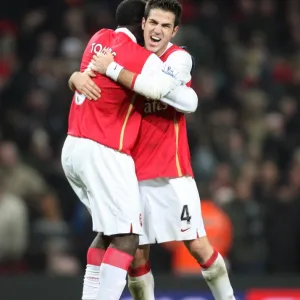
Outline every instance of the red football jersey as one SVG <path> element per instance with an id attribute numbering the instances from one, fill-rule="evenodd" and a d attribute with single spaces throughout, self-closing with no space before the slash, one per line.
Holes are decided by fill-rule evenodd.
<path id="1" fill-rule="evenodd" d="M 137 138 L 140 127 L 142 117 L 140 111 L 135 108 L 139 105 L 136 100 L 136 94 L 122 87 L 107 77 L 99 74 L 93 80 L 101 89 L 101 98 L 97 101 L 92 101 L 86 100 L 84 96 L 75 92 L 71 106 L 69 116 L 68 134 L 74 136 L 93 140 L 101 144 L 125 153 L 130 154 L 132 148 Z M 125 67 L 137 73 L 141 73 L 144 65 L 151 53 L 135 43 L 129 35 L 124 32 L 120 32 L 107 29 L 104 29 L 97 32 L 90 40 L 83 54 L 80 70 L 83 71 L 87 68 L 94 54 L 99 52 L 104 48 L 108 48 L 115 56 L 115 61 Z"/>
<path id="2" fill-rule="evenodd" d="M 188 142 L 185 115 L 177 111 L 172 107 L 159 101 L 155 101 L 147 100 L 144 109 L 144 114 L 139 135 L 137 142 L 132 151 L 132 156 L 135 162 L 137 177 L 139 181 L 163 177 L 175 178 L 183 176 L 193 176 L 190 157 L 190 152 Z M 176 45 L 172 45 L 160 58 L 164 63 L 174 51 L 186 51 Z M 186 85 L 190 86 L 190 82 Z"/>

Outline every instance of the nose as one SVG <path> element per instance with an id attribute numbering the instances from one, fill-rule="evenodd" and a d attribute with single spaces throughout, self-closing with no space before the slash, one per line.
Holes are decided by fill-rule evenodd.
<path id="1" fill-rule="evenodd" d="M 162 28 L 161 25 L 157 24 L 155 27 L 153 33 L 154 31 L 154 34 L 158 35 L 162 32 Z"/>

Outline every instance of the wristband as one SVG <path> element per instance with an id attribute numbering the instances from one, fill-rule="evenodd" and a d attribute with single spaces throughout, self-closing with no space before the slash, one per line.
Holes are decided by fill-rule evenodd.
<path id="1" fill-rule="evenodd" d="M 106 76 L 107 76 L 113 80 L 117 82 L 118 77 L 120 73 L 123 68 L 122 66 L 115 62 L 111 62 L 108 67 L 106 71 Z"/>

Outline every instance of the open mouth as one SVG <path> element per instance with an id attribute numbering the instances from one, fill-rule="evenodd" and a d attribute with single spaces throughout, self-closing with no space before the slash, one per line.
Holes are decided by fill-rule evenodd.
<path id="1" fill-rule="evenodd" d="M 158 43 L 162 40 L 161 39 L 155 36 L 150 36 L 151 41 L 154 43 Z"/>

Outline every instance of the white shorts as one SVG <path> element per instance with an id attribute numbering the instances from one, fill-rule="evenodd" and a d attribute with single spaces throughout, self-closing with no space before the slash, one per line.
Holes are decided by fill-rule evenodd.
<path id="1" fill-rule="evenodd" d="M 135 172 L 135 166 L 131 157 L 95 142 L 87 139 L 68 136 L 64 144 L 62 152 L 62 165 L 66 176 L 75 193 L 91 213 L 94 232 L 101 232 L 106 235 L 110 235 L 132 233 L 141 234 L 141 207 L 138 184 Z"/>
<path id="2" fill-rule="evenodd" d="M 143 228 L 143 233 L 140 237 L 140 245 L 173 241 L 193 240 L 199 237 L 206 236 L 204 225 L 201 213 L 200 199 L 197 187 L 193 178 L 189 177 L 182 177 L 173 179 L 165 178 L 160 178 L 152 180 L 147 180 L 139 182 L 140 194 L 142 202 Z"/>

